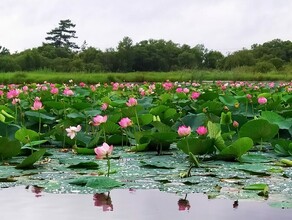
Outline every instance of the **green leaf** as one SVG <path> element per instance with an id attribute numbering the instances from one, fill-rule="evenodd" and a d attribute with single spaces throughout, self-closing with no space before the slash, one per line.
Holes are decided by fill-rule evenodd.
<path id="1" fill-rule="evenodd" d="M 125 185 L 124 184 L 109 177 L 100 176 L 96 177 L 84 177 L 76 179 L 68 183 L 75 185 L 84 186 L 96 189 L 112 190 L 111 189 L 119 187 L 123 185 Z"/>
<path id="2" fill-rule="evenodd" d="M 40 149 L 40 150 L 35 152 L 22 161 L 22 162 L 15 167 L 18 169 L 24 169 L 31 168 L 35 162 L 36 162 L 43 157 L 43 156 L 46 152 L 46 150 L 44 149 Z"/>
<path id="3" fill-rule="evenodd" d="M 268 185 L 263 183 L 258 183 L 256 184 L 251 184 L 246 186 L 245 185 L 243 189 L 248 190 L 265 190 Z"/>
<path id="4" fill-rule="evenodd" d="M 33 146 L 40 145 L 44 143 L 48 142 L 48 140 L 38 140 L 36 141 L 32 141 L 29 143 L 25 144 L 22 148 L 32 147 Z"/>
<path id="5" fill-rule="evenodd" d="M 69 165 L 68 168 L 77 169 L 81 168 L 82 169 L 96 169 L 100 166 L 95 162 L 91 161 L 87 162 L 80 162 L 76 164 Z"/>
<path id="6" fill-rule="evenodd" d="M 275 112 L 267 111 L 263 111 L 261 114 L 261 118 L 262 118 L 268 121 L 272 124 L 274 124 L 278 125 L 280 129 L 288 129 L 292 126 L 292 122 L 291 119 L 286 119 Z"/>
<path id="7" fill-rule="evenodd" d="M 262 119 L 254 119 L 250 121 L 249 121 L 243 125 L 239 131 L 239 136 L 242 137 L 249 137 L 255 142 L 259 142 L 266 141 L 270 140 L 278 134 L 279 129 L 278 125 L 272 124 L 267 121 L 268 120 Z"/>
<path id="8" fill-rule="evenodd" d="M 247 137 L 243 137 L 238 139 L 229 146 L 228 146 L 221 151 L 220 154 L 225 156 L 232 157 L 235 159 L 239 159 L 242 155 L 246 153 L 253 147 L 253 143 L 252 139 Z"/>
<path id="9" fill-rule="evenodd" d="M 106 134 L 116 134 L 120 132 L 120 126 L 111 121 L 108 120 L 107 122 L 100 125 L 101 128 L 105 130 Z"/>
<path id="10" fill-rule="evenodd" d="M 26 144 L 32 141 L 35 141 L 39 139 L 39 134 L 33 130 L 28 129 L 24 128 L 22 128 L 17 131 L 16 130 L 15 137 L 15 138 L 21 142 Z"/>
<path id="11" fill-rule="evenodd" d="M 169 157 L 159 156 L 160 157 L 155 157 L 145 160 L 143 160 L 141 161 L 142 165 L 150 168 L 154 168 L 169 169 L 174 169 L 175 167 L 169 159 Z"/>
<path id="12" fill-rule="evenodd" d="M 37 112 L 39 111 L 27 111 L 26 110 L 25 115 L 32 117 L 36 118 L 35 119 L 35 120 L 39 120 L 39 118 L 40 118 L 47 121 L 55 121 L 55 117 L 52 116 L 48 114 L 42 113 Z"/>
<path id="13" fill-rule="evenodd" d="M 76 153 L 82 155 L 95 155 L 94 149 L 85 148 L 75 147 L 73 148 Z"/>
<path id="14" fill-rule="evenodd" d="M 224 105 L 231 106 L 235 106 L 233 105 L 239 101 L 233 96 L 227 95 L 223 95 L 225 96 L 220 95 L 219 98 L 219 99 Z"/>
<path id="15" fill-rule="evenodd" d="M 201 155 L 214 152 L 215 148 L 214 150 L 213 140 L 208 138 L 206 139 L 197 138 L 193 137 L 186 137 L 177 142 L 177 147 L 182 150 L 185 154 L 189 155 L 189 151 L 190 152 L 195 155 Z"/>
<path id="16" fill-rule="evenodd" d="M 141 126 L 147 125 L 151 123 L 153 119 L 153 115 L 151 114 L 142 114 L 144 115 L 139 115 L 139 121 Z M 136 120 L 137 119 L 135 119 L 134 124 Z"/>
<path id="17" fill-rule="evenodd" d="M 7 138 L 3 137 L 0 137 L 0 159 L 4 159 L 9 158 L 16 156 L 20 153 L 21 149 L 21 145 L 19 141 L 17 140 L 12 140 L 12 141 Z"/>
<path id="18" fill-rule="evenodd" d="M 66 116 L 69 118 L 75 119 L 78 118 L 85 119 L 86 117 L 83 113 L 77 112 L 79 113 L 71 113 Z"/>
<path id="19" fill-rule="evenodd" d="M 220 124 L 226 125 L 230 125 L 232 122 L 232 118 L 230 110 L 229 112 L 225 113 L 223 112 L 221 113 Z"/>

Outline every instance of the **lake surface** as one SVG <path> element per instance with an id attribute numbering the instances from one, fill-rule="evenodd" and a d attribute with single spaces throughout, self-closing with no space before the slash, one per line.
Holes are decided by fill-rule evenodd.
<path id="1" fill-rule="evenodd" d="M 254 201 L 240 200 L 237 202 L 227 199 L 208 199 L 206 195 L 200 194 L 177 195 L 156 190 L 135 190 L 119 189 L 113 190 L 109 193 L 83 194 L 53 194 L 42 192 L 42 188 L 19 186 L 21 187 L 7 188 L 0 189 L 0 200 L 1 220 L 12 220 L 16 219 L 27 220 L 50 220 L 54 219 L 67 220 L 95 220 L 99 219 L 106 220 L 110 219 L 113 220 L 156 220 L 199 219 L 216 220 L 220 219 L 229 220 L 233 219 L 240 220 L 248 220 L 292 219 L 292 209 L 271 208 L 266 200 Z"/>

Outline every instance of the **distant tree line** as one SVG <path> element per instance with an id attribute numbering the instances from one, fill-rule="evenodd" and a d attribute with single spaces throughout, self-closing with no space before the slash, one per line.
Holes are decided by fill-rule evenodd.
<path id="1" fill-rule="evenodd" d="M 8 48 L 0 46 L 0 72 L 47 70 L 59 72 L 123 72 L 146 71 L 167 71 L 193 69 L 207 69 L 230 70 L 241 68 L 245 68 L 257 72 L 266 72 L 283 69 L 285 65 L 291 64 L 292 56 L 292 42 L 275 39 L 265 43 L 252 45 L 250 49 L 243 49 L 224 56 L 221 52 L 213 50 L 209 50 L 200 44 L 193 47 L 185 44 L 180 45 L 170 41 L 150 39 L 141 41 L 134 45 L 131 38 L 125 37 L 119 42 L 117 48 L 110 48 L 103 51 L 92 46 L 88 46 L 85 40 L 80 47 L 72 41 L 76 36 L 75 25 L 68 19 L 59 21 L 59 26 L 47 33 L 46 41 L 43 45 L 36 48 L 29 49 L 11 54 Z"/>

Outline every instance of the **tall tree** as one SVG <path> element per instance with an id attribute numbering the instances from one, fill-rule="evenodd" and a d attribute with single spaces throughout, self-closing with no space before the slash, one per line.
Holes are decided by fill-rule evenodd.
<path id="1" fill-rule="evenodd" d="M 47 32 L 48 37 L 45 38 L 45 39 L 50 42 L 47 44 L 53 45 L 53 46 L 58 48 L 61 47 L 69 49 L 77 49 L 79 48 L 77 44 L 71 41 L 73 39 L 78 37 L 75 36 L 76 32 L 74 29 L 71 29 L 77 26 L 70 21 L 72 20 L 67 19 L 65 20 L 60 20 L 59 25 L 59 26 L 49 32 Z"/>
<path id="2" fill-rule="evenodd" d="M 10 53 L 8 49 L 0 45 L 0 55 L 10 55 Z"/>

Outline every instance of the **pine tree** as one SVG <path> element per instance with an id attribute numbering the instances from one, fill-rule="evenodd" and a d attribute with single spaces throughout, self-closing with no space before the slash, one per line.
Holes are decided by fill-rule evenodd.
<path id="1" fill-rule="evenodd" d="M 71 20 L 67 19 L 65 20 L 60 20 L 59 25 L 58 27 L 54 29 L 49 32 L 47 32 L 48 37 L 44 38 L 48 41 L 50 41 L 51 42 L 47 44 L 49 44 L 59 48 L 75 49 L 79 49 L 78 45 L 70 40 L 74 39 L 72 38 L 78 38 L 75 36 L 76 32 L 76 31 L 71 28 L 74 28 L 76 25 L 71 22 Z"/>

